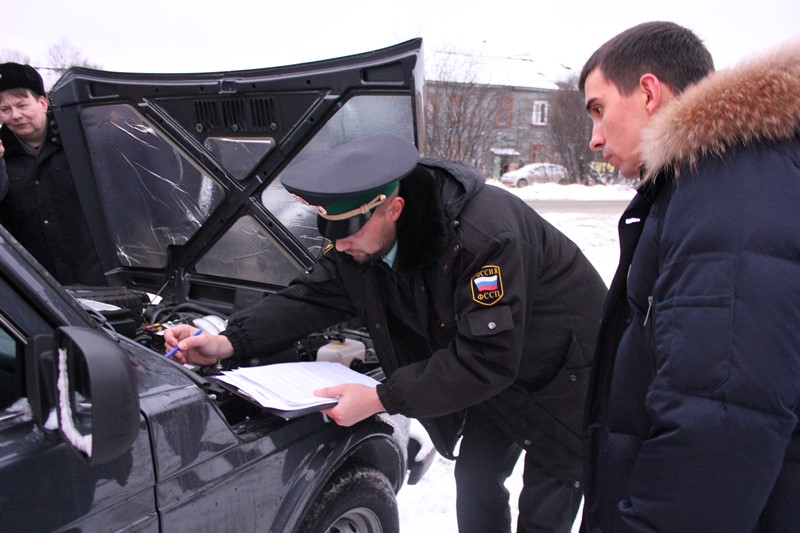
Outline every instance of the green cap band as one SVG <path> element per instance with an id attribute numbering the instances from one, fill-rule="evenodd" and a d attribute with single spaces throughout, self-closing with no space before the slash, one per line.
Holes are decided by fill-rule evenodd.
<path id="1" fill-rule="evenodd" d="M 388 196 L 395 190 L 398 185 L 400 180 L 395 180 L 380 188 L 354 197 L 350 197 L 336 202 L 330 203 L 324 206 L 326 213 L 330 215 L 336 215 L 354 210 L 362 205 L 371 201 L 377 196 L 382 194 Z"/>

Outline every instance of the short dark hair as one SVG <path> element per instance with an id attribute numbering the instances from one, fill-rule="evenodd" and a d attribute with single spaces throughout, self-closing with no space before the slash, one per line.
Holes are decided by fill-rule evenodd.
<path id="1" fill-rule="evenodd" d="M 595 51 L 583 67 L 579 79 L 579 91 L 584 92 L 586 79 L 592 71 L 599 68 L 607 80 L 615 85 L 620 94 L 629 95 L 637 85 L 642 75 L 649 72 L 653 74 L 672 89 L 679 93 L 714 71 L 713 59 L 702 41 L 690 30 L 671 22 L 654 21 L 634 26 L 612 38 Z"/>

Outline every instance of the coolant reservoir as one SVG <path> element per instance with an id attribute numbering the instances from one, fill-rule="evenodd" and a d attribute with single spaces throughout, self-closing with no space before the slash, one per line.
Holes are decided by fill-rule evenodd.
<path id="1" fill-rule="evenodd" d="M 338 362 L 349 367 L 354 359 L 359 359 L 363 362 L 365 359 L 365 353 L 366 349 L 363 342 L 348 338 L 341 341 L 332 341 L 317 350 L 317 361 L 327 361 Z"/>

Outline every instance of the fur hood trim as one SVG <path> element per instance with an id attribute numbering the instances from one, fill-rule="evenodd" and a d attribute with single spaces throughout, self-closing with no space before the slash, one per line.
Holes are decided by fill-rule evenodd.
<path id="1" fill-rule="evenodd" d="M 695 166 L 699 159 L 708 156 L 722 157 L 730 148 L 764 142 L 786 141 L 800 134 L 800 38 L 795 38 L 762 57 L 747 60 L 732 68 L 718 71 L 685 90 L 680 96 L 654 117 L 652 125 L 643 135 L 641 150 L 645 179 L 649 179 L 665 170 L 679 173 L 681 166 Z"/>

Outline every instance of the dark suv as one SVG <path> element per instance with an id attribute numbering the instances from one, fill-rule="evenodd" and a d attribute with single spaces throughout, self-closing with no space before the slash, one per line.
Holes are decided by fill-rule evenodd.
<path id="1" fill-rule="evenodd" d="M 282 170 L 311 154 L 360 137 L 389 133 L 416 142 L 423 80 L 420 39 L 381 50 L 315 63 L 251 71 L 176 75 L 123 74 L 78 68 L 67 71 L 50 93 L 51 105 L 100 262 L 106 274 L 108 287 L 62 287 L 0 226 L 0 524 L 3 531 L 397 531 L 396 493 L 407 478 L 408 419 L 378 414 L 351 428 L 341 428 L 317 413 L 288 420 L 265 411 L 206 378 L 222 369 L 181 366 L 163 356 L 163 329 L 188 322 L 212 331 L 224 329 L 227 316 L 287 285 L 294 276 L 314 263 L 327 243 L 316 231 L 315 213 L 289 196 L 278 180 Z M 246 365 L 296 358 L 311 360 L 326 342 L 356 339 L 365 345 L 365 356 L 355 368 L 379 379 L 383 377 L 367 335 L 357 323 L 338 324 Z M 408 482 L 416 481 L 423 469 L 413 470 Z"/>

